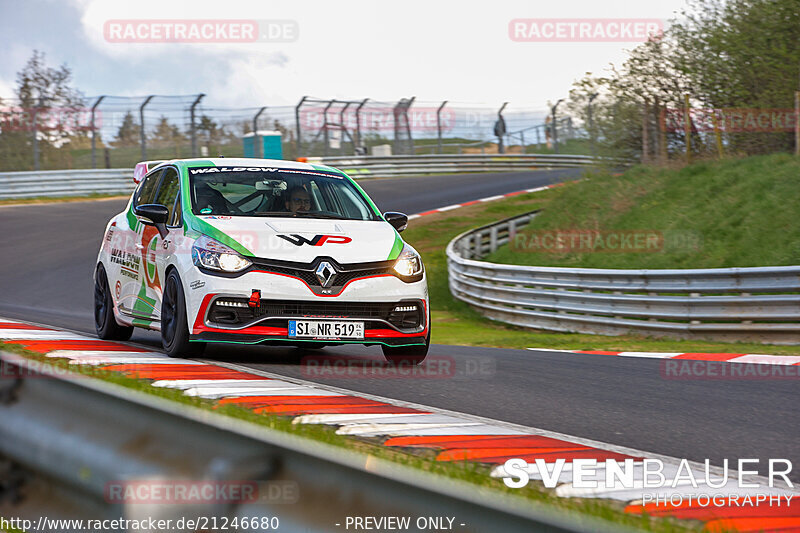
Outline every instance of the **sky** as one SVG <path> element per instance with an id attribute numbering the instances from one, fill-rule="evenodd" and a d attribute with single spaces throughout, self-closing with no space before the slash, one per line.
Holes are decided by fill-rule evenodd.
<path id="1" fill-rule="evenodd" d="M 234 107 L 294 105 L 303 94 L 329 98 L 392 100 L 415 95 L 419 101 L 434 102 L 445 99 L 455 103 L 495 106 L 509 100 L 510 108 L 541 109 L 567 94 L 573 83 L 588 72 L 602 74 L 610 63 L 620 64 L 636 42 L 516 42 L 509 34 L 509 22 L 515 19 L 669 19 L 681 13 L 686 0 L 525 0 L 463 1 L 431 0 L 406 0 L 399 2 L 350 0 L 328 1 L 189 1 L 139 0 L 135 2 L 91 0 L 0 0 L 0 97 L 13 95 L 17 74 L 35 49 L 43 51 L 50 65 L 66 63 L 72 70 L 75 84 L 85 95 L 207 94 L 205 104 Z M 297 31 L 290 42 L 174 43 L 113 42 L 107 30 L 111 21 L 179 19 L 286 21 Z"/>

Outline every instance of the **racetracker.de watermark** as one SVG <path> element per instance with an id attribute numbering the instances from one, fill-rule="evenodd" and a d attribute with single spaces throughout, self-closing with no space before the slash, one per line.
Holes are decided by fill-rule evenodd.
<path id="1" fill-rule="evenodd" d="M 90 108 L 78 107 L 35 107 L 1 106 L 0 111 L 0 131 L 6 132 L 17 131 L 61 131 L 65 132 L 86 131 L 102 128 L 102 111 L 96 110 L 94 114 L 94 127 L 92 123 L 92 112 Z"/>
<path id="2" fill-rule="evenodd" d="M 760 380 L 798 380 L 800 376 L 800 366 L 791 364 L 771 364 L 736 362 L 669 359 L 661 360 L 660 369 L 662 378 L 670 380 Z"/>
<path id="3" fill-rule="evenodd" d="M 342 126 L 350 132 L 355 131 L 359 127 L 371 132 L 393 132 L 396 125 L 395 111 L 393 107 L 387 106 L 366 107 L 358 112 L 352 111 L 342 113 L 337 109 L 327 111 L 327 121 L 325 107 L 317 106 L 302 108 L 299 115 L 302 128 L 309 130 L 318 130 L 326 124 L 341 122 L 341 126 L 333 126 L 334 131 L 338 131 Z M 420 106 L 409 108 L 408 115 L 408 121 L 409 129 L 413 132 L 427 133 L 440 131 L 445 132 L 451 132 L 456 124 L 456 113 L 454 109 Z"/>
<path id="4" fill-rule="evenodd" d="M 496 363 L 494 359 L 486 357 L 458 357 L 430 355 L 418 366 L 409 361 L 393 363 L 382 360 L 353 359 L 334 356 L 306 356 L 301 361 L 302 376 L 310 378 L 347 379 L 391 379 L 395 378 L 408 379 L 452 379 L 462 377 L 478 378 L 495 376 L 496 370 Z"/>
<path id="5" fill-rule="evenodd" d="M 691 231 L 629 230 L 554 229 L 546 230 L 528 231 L 512 234 L 510 248 L 512 252 L 565 254 L 572 253 L 656 253 L 674 250 L 699 250 L 702 246 L 702 237 L 696 232 Z"/>
<path id="6" fill-rule="evenodd" d="M 104 498 L 107 503 L 116 504 L 172 504 L 176 505 L 197 504 L 248 504 L 259 503 L 282 504 L 293 504 L 299 502 L 299 485 L 293 481 L 243 481 L 239 480 L 221 481 L 165 480 L 123 480 L 108 482 L 104 488 Z"/>
<path id="7" fill-rule="evenodd" d="M 105 22 L 103 28 L 103 34 L 106 41 L 112 43 L 247 43 L 262 42 L 283 43 L 296 41 L 299 36 L 299 25 L 295 20 L 217 19 L 112 19 Z"/>
<path id="8" fill-rule="evenodd" d="M 571 18 L 555 19 L 536 18 L 524 19 L 512 19 L 508 25 L 508 33 L 511 40 L 517 42 L 643 42 L 651 38 L 660 36 L 663 32 L 664 24 L 661 19 L 613 18 Z"/>
<path id="9" fill-rule="evenodd" d="M 0 379 L 20 380 L 41 379 L 56 379 L 60 380 L 67 379 L 78 379 L 89 378 L 100 374 L 93 364 L 74 368 L 69 368 L 45 363 L 34 360 L 26 360 L 24 365 L 11 363 L 6 361 L 0 361 Z M 99 356 L 91 362 L 102 361 L 102 357 Z M 16 343 L 14 344 L 24 346 L 24 343 Z"/>
<path id="10" fill-rule="evenodd" d="M 721 108 L 715 109 L 689 108 L 690 127 L 697 132 L 711 132 L 718 131 L 728 133 L 761 132 L 793 132 L 797 123 L 797 115 L 794 109 L 786 108 Z M 684 109 L 666 109 L 661 112 L 662 130 L 669 132 L 683 132 L 686 126 L 686 114 Z"/>

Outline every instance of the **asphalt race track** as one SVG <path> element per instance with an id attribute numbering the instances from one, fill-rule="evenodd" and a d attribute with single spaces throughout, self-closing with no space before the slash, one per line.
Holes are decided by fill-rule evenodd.
<path id="1" fill-rule="evenodd" d="M 434 345 L 429 356 L 432 369 L 427 376 L 397 377 L 379 368 L 382 357 L 379 348 L 340 347 L 308 352 L 295 349 L 211 346 L 205 355 L 257 369 L 362 392 L 481 416 L 677 457 L 720 464 L 723 458 L 760 458 L 763 466 L 769 458 L 786 458 L 800 465 L 800 405 L 797 401 L 797 380 L 679 380 L 662 378 L 662 360 Z M 126 204 L 123 200 L 100 201 L 0 207 L 0 315 L 93 333 L 91 276 L 104 224 Z M 361 183 L 381 209 L 414 213 L 485 197 L 544 185 L 576 177 L 580 171 L 566 169 L 551 171 L 369 180 Z M 332 360 L 376 363 L 379 369 L 355 375 L 325 372 L 318 363 Z M 159 345 L 158 333 L 137 330 L 132 340 L 151 346 Z M 800 469 L 795 468 L 794 481 L 800 481 Z"/>

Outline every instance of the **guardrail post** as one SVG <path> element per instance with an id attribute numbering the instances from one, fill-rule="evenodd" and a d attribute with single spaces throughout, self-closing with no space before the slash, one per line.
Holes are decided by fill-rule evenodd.
<path id="1" fill-rule="evenodd" d="M 91 109 L 90 121 L 91 135 L 91 168 L 96 168 L 96 141 L 97 133 L 95 123 L 95 116 L 96 110 L 105 97 L 105 95 L 103 95 L 98 98 L 94 104 Z"/>
<path id="2" fill-rule="evenodd" d="M 258 158 L 261 146 L 259 146 L 258 125 L 258 120 L 261 115 L 268 107 L 264 106 L 259 109 L 259 110 L 254 116 L 252 125 L 253 129 L 254 157 Z"/>
<path id="3" fill-rule="evenodd" d="M 296 130 L 297 139 L 296 140 L 296 158 L 302 157 L 302 143 L 301 139 L 302 131 L 300 117 L 300 110 L 302 106 L 308 97 L 304 95 L 295 108 Z"/>
<path id="4" fill-rule="evenodd" d="M 498 242 L 498 230 L 497 226 L 493 226 L 490 230 L 490 253 L 494 253 L 498 247 L 497 240 Z"/>
<path id="5" fill-rule="evenodd" d="M 206 94 L 200 93 L 192 104 L 190 108 L 190 127 L 191 149 L 191 157 L 197 157 L 196 135 L 195 118 L 195 111 L 196 107 L 200 102 L 205 95 Z"/>
<path id="6" fill-rule="evenodd" d="M 147 161 L 146 148 L 146 136 L 145 129 L 144 110 L 146 105 L 153 99 L 155 95 L 149 95 L 141 105 L 139 109 L 140 119 L 140 133 L 141 153 L 141 157 L 142 161 Z"/>

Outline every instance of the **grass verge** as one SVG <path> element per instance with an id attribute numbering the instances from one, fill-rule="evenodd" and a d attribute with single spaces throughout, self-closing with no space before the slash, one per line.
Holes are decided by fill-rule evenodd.
<path id="1" fill-rule="evenodd" d="M 610 336 L 551 332 L 515 327 L 488 320 L 465 304 L 453 298 L 449 290 L 445 249 L 450 240 L 466 230 L 537 209 L 547 208 L 545 213 L 563 203 L 565 198 L 572 198 L 581 191 L 582 182 L 572 182 L 557 188 L 469 206 L 448 212 L 432 214 L 412 221 L 403 235 L 422 255 L 426 266 L 432 307 L 432 343 L 522 349 L 527 347 L 578 350 L 738 353 L 758 353 L 778 355 L 800 355 L 800 346 L 768 345 L 753 343 L 734 343 L 694 340 L 669 340 L 636 335 Z"/>
<path id="2" fill-rule="evenodd" d="M 78 196 L 39 197 L 12 199 L 6 199 L 0 200 L 0 206 L 7 206 L 24 205 L 54 203 L 77 202 L 95 200 L 121 199 L 131 197 L 128 195 L 91 193 L 93 194 Z"/>
<path id="3" fill-rule="evenodd" d="M 640 166 L 619 175 L 598 172 L 557 195 L 547 209 L 516 236 L 514 246 L 503 246 L 485 259 L 492 262 L 522 265 L 599 268 L 644 269 L 678 269 L 799 265 L 800 261 L 800 227 L 797 223 L 797 214 L 800 210 L 800 159 L 786 154 L 702 162 L 678 169 Z M 559 248 L 544 236 L 557 233 L 585 235 L 585 240 L 576 239 Z M 655 237 L 650 243 L 645 239 Z"/>
<path id="4" fill-rule="evenodd" d="M 502 480 L 490 477 L 491 468 L 487 465 L 470 461 L 452 462 L 435 461 L 437 450 L 412 448 L 391 448 L 382 446 L 383 438 L 366 438 L 337 435 L 335 427 L 315 424 L 292 424 L 292 417 L 255 413 L 245 408 L 233 405 L 219 405 L 213 400 L 183 395 L 181 390 L 153 387 L 150 380 L 136 379 L 120 373 L 107 371 L 86 365 L 70 365 L 66 359 L 50 358 L 23 348 L 18 345 L 0 343 L 3 351 L 14 353 L 41 364 L 44 375 L 57 375 L 67 369 L 72 373 L 109 382 L 123 387 L 194 407 L 212 411 L 223 416 L 228 416 L 272 429 L 387 460 L 420 470 L 473 484 L 480 490 L 498 492 L 524 498 L 569 512 L 575 512 L 609 521 L 617 524 L 659 533 L 697 531 L 702 529 L 702 522 L 628 514 L 624 513 L 625 503 L 612 500 L 595 499 L 561 498 L 538 482 L 533 480 L 523 489 L 513 489 L 506 487 Z M 47 365 L 53 370 L 44 370 Z"/>

